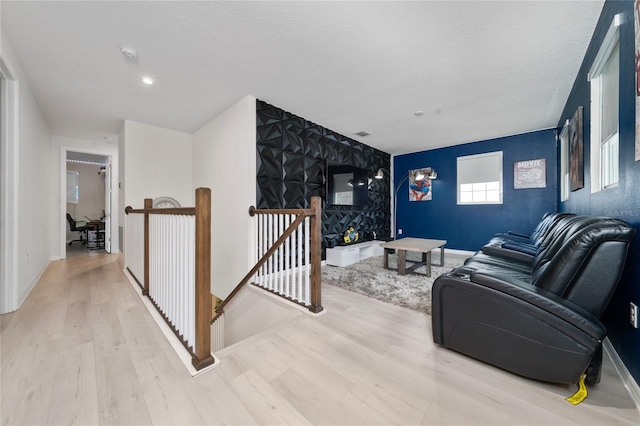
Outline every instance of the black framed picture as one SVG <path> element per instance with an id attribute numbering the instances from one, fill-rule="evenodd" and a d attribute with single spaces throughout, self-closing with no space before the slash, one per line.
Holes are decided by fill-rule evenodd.
<path id="1" fill-rule="evenodd" d="M 569 181 L 570 191 L 575 191 L 584 187 L 584 160 L 583 137 L 583 108 L 581 105 L 577 110 L 569 123 Z"/>

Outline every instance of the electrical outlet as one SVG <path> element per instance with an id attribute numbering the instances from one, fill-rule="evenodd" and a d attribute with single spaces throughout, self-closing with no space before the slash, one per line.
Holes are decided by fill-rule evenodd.
<path id="1" fill-rule="evenodd" d="M 403 229 L 401 228 L 399 229 L 398 230 L 398 235 L 402 235 L 403 231 Z"/>
<path id="2" fill-rule="evenodd" d="M 630 323 L 634 328 L 638 328 L 638 307 L 632 302 L 630 302 Z"/>

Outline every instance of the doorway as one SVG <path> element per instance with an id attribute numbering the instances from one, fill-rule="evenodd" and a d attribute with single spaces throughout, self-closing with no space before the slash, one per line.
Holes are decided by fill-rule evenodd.
<path id="1" fill-rule="evenodd" d="M 107 170 L 110 166 L 109 157 L 99 155 L 68 151 L 66 159 L 66 210 L 68 226 L 66 235 L 67 249 L 67 254 L 72 251 L 99 250 L 111 251 L 107 243 L 107 227 L 110 198 L 109 174 Z"/>
<path id="2" fill-rule="evenodd" d="M 110 146 L 103 149 L 88 149 L 62 146 L 60 154 L 61 163 L 60 168 L 61 189 L 60 200 L 60 258 L 66 258 L 69 253 L 105 252 L 110 253 L 118 251 L 119 244 L 117 235 L 113 236 L 113 228 L 117 229 L 117 218 L 112 217 L 113 206 L 117 206 L 117 196 L 113 195 L 114 177 L 112 171 L 117 155 Z M 80 231 L 71 231 L 71 223 L 76 224 Z"/>

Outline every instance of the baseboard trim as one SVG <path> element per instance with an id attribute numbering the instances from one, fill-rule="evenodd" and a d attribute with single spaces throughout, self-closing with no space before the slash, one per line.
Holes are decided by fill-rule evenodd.
<path id="1" fill-rule="evenodd" d="M 469 257 L 473 256 L 476 252 L 464 250 L 453 249 L 445 248 L 445 256 L 448 254 L 456 255 L 469 256 Z"/>
<path id="2" fill-rule="evenodd" d="M 627 389 L 639 413 L 640 413 L 640 387 L 628 370 L 619 356 L 617 352 L 608 338 L 605 338 L 603 342 L 603 348 L 605 352 L 611 360 L 614 368 L 620 377 L 624 385 Z"/>
<path id="3" fill-rule="evenodd" d="M 41 278 L 44 273 L 52 261 L 50 259 L 49 261 L 45 263 L 43 267 L 39 272 L 28 288 L 21 296 L 15 309 L 16 310 L 18 310 L 24 302 L 35 286 Z"/>

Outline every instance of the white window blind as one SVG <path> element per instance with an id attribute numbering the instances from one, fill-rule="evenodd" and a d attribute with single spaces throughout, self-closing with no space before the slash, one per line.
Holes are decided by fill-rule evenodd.
<path id="1" fill-rule="evenodd" d="M 75 204 L 79 203 L 79 194 L 78 190 L 79 176 L 79 172 L 75 171 L 67 171 L 66 188 L 67 199 L 67 203 L 71 203 Z"/>
<path id="2" fill-rule="evenodd" d="M 459 157 L 457 159 L 457 172 L 458 204 L 502 204 L 503 166 L 503 155 L 502 151 Z"/>
<path id="3" fill-rule="evenodd" d="M 561 155 L 560 166 L 561 199 L 563 202 L 569 199 L 569 142 L 568 138 L 569 120 L 567 120 L 560 134 Z"/>
<path id="4" fill-rule="evenodd" d="M 601 133 L 603 141 L 610 139 L 613 135 L 618 133 L 619 101 L 619 44 L 617 44 L 608 59 L 602 71 L 601 77 Z"/>
<path id="5" fill-rule="evenodd" d="M 596 192 L 617 185 L 619 178 L 619 139 L 618 135 L 619 119 L 619 75 L 620 71 L 619 62 L 619 27 L 622 22 L 622 17 L 616 15 L 604 39 L 590 71 L 588 77 L 590 81 L 591 99 L 591 140 L 590 144 L 591 160 L 590 164 L 591 174 L 591 192 Z"/>

